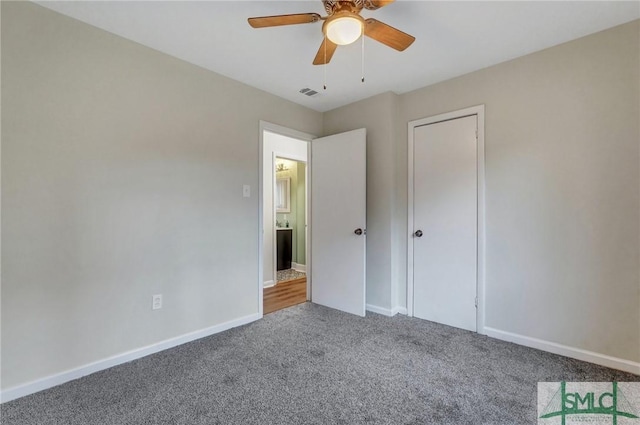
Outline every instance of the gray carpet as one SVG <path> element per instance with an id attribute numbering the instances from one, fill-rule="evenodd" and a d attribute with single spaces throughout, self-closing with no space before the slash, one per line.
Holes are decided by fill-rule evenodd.
<path id="1" fill-rule="evenodd" d="M 263 320 L 132 362 L 2 405 L 2 424 L 208 424 L 297 424 L 534 424 L 536 420 L 536 386 L 538 381 L 639 381 L 640 377 L 504 342 L 429 322 L 400 316 L 391 318 L 369 313 L 364 319 L 306 303 L 265 316 Z"/>

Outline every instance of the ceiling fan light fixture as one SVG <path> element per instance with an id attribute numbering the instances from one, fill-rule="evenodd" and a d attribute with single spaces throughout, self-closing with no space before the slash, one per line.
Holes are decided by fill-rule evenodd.
<path id="1" fill-rule="evenodd" d="M 338 45 L 347 45 L 352 43 L 359 39 L 362 36 L 364 24 L 363 19 L 357 15 L 351 15 L 347 16 L 341 16 L 326 22 L 325 33 L 330 41 Z"/>

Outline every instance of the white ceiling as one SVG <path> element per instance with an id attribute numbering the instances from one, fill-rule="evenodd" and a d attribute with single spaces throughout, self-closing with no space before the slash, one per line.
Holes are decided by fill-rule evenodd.
<path id="1" fill-rule="evenodd" d="M 415 36 L 417 41 L 404 52 L 398 52 L 370 39 L 365 39 L 365 83 L 361 83 L 361 43 L 339 48 L 326 70 L 327 90 L 322 90 L 325 68 L 311 64 L 322 40 L 321 23 L 258 29 L 252 29 L 247 22 L 247 17 L 308 12 L 325 13 L 320 0 L 290 1 L 237 1 L 40 1 L 41 5 L 139 43 L 319 111 L 325 111 L 386 91 L 403 93 L 593 33 L 640 17 L 640 2 L 552 1 L 471 2 L 399 1 L 375 11 L 363 10 L 362 16 L 375 18 Z M 305 86 L 317 90 L 321 94 L 311 98 L 298 93 Z"/>

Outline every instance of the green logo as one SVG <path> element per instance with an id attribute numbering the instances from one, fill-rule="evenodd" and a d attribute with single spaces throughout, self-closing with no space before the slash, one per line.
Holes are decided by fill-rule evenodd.
<path id="1" fill-rule="evenodd" d="M 565 425 L 568 417 L 572 418 L 572 423 L 589 423 L 600 422 L 592 415 L 605 415 L 599 417 L 614 425 L 618 425 L 619 418 L 638 419 L 636 407 L 631 404 L 629 399 L 622 390 L 617 382 L 607 383 L 569 383 L 571 388 L 567 388 L 567 382 L 556 383 L 539 383 L 538 399 L 539 419 L 559 418 L 561 425 Z M 637 403 L 640 387 L 640 383 L 622 383 L 632 385 L 628 387 L 631 391 L 630 398 Z M 546 404 L 541 399 L 542 393 L 553 394 Z M 539 421 L 541 425 L 547 421 Z"/>

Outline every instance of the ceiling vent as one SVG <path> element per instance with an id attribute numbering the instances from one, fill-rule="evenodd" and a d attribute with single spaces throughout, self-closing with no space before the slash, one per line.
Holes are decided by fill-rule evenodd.
<path id="1" fill-rule="evenodd" d="M 310 88 L 304 88 L 298 91 L 308 97 L 317 97 L 320 93 L 317 91 Z"/>

